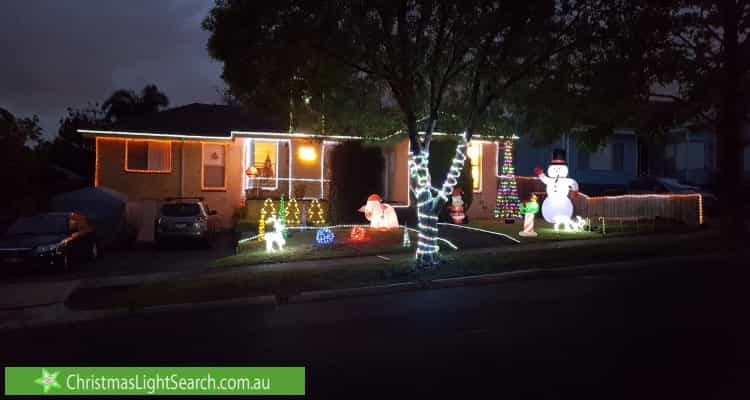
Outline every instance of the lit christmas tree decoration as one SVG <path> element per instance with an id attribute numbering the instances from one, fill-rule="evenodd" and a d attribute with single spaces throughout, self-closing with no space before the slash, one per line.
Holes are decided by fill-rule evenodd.
<path id="1" fill-rule="evenodd" d="M 265 231 L 266 219 L 276 215 L 276 210 L 272 200 L 273 199 L 267 198 L 264 203 L 260 211 L 260 216 L 258 224 L 258 232 L 259 236 L 258 240 L 261 241 L 265 240 Z"/>
<path id="2" fill-rule="evenodd" d="M 495 218 L 500 219 L 504 219 L 506 223 L 512 223 L 520 216 L 519 203 L 519 198 L 512 153 L 513 149 L 512 141 L 509 140 L 504 142 L 503 161 L 501 168 L 500 181 L 498 185 L 496 200 Z"/>
<path id="3" fill-rule="evenodd" d="M 265 239 L 265 226 L 266 214 L 265 209 L 261 208 L 260 215 L 258 225 L 258 241 L 264 241 Z"/>
<path id="4" fill-rule="evenodd" d="M 316 242 L 320 245 L 329 245 L 333 243 L 335 239 L 335 235 L 331 229 L 327 227 L 324 227 L 317 230 L 316 235 Z"/>
<path id="5" fill-rule="evenodd" d="M 319 226 L 325 225 L 326 223 L 324 212 L 317 199 L 313 199 L 310 204 L 308 211 L 308 220 L 309 224 Z"/>
<path id="6" fill-rule="evenodd" d="M 291 226 L 301 225 L 301 213 L 298 202 L 295 198 L 291 198 L 288 203 L 287 212 L 287 225 Z"/>

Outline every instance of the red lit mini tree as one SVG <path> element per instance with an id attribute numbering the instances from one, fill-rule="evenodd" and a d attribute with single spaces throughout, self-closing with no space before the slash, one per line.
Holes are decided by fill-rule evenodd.
<path id="1" fill-rule="evenodd" d="M 509 140 L 504 143 L 503 150 L 503 161 L 501 167 L 501 172 L 497 190 L 495 218 L 500 219 L 504 219 L 506 223 L 513 223 L 520 216 L 519 205 L 519 199 L 516 179 L 515 174 L 515 168 L 513 164 L 513 142 Z"/>

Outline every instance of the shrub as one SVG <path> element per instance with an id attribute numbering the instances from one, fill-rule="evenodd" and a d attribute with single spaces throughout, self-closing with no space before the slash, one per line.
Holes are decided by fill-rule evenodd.
<path id="1" fill-rule="evenodd" d="M 356 211 L 365 203 L 368 196 L 374 193 L 383 194 L 383 180 L 384 160 L 380 147 L 366 145 L 360 142 L 345 142 L 333 148 L 331 158 L 332 177 L 331 188 L 331 198 L 329 210 L 330 220 L 335 223 L 362 222 L 364 217 Z"/>

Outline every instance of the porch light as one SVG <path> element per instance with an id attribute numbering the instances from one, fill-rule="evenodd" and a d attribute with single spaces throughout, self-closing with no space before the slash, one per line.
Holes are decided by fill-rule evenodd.
<path id="1" fill-rule="evenodd" d="M 298 156 L 301 160 L 306 161 L 314 161 L 317 159 L 317 155 L 316 150 L 313 146 L 301 146 L 298 151 Z"/>

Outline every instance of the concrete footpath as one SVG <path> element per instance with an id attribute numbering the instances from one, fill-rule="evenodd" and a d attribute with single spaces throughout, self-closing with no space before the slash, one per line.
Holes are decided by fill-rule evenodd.
<path id="1" fill-rule="evenodd" d="M 120 287 L 176 279 L 241 275 L 251 271 L 299 271 L 311 269 L 322 269 L 380 263 L 385 264 L 407 260 L 414 257 L 411 253 L 398 255 L 353 257 L 208 269 L 200 271 L 176 272 L 94 278 L 52 282 L 35 282 L 0 285 L 0 329 L 22 328 L 28 326 L 70 322 L 130 313 L 127 309 L 82 311 L 68 309 L 64 303 L 72 292 L 80 288 Z M 250 298 L 193 304 L 171 305 L 150 307 L 146 310 L 172 310 L 184 308 L 225 306 L 235 304 L 267 304 L 290 303 L 331 299 L 336 297 L 370 295 L 399 291 L 489 283 L 501 280 L 533 277 L 554 274 L 577 273 L 616 267 L 621 268 L 639 264 L 641 259 L 613 263 L 550 269 L 525 269 L 499 273 L 416 282 L 407 282 L 388 285 L 314 292 L 304 292 L 289 298 L 280 299 L 275 296 L 261 296 Z M 571 240 L 475 249 L 461 251 L 467 255 L 485 255 L 492 257 L 515 252 L 596 246 L 598 242 L 609 244 L 617 243 L 632 244 L 655 240 L 654 234 L 640 237 L 627 237 L 585 240 Z M 708 237 L 716 233 L 711 231 L 667 235 L 670 241 Z M 704 257 L 719 257 L 713 253 Z"/>

